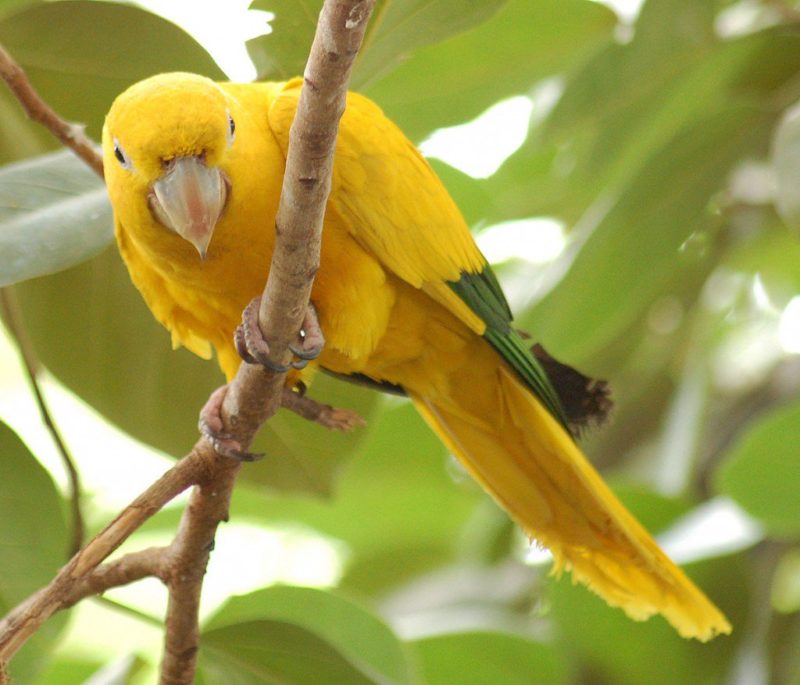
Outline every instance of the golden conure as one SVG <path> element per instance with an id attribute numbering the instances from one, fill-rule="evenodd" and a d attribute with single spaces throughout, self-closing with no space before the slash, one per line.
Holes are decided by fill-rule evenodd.
<path id="1" fill-rule="evenodd" d="M 500 288 L 453 201 L 421 154 L 369 99 L 351 93 L 341 124 L 323 235 L 321 265 L 311 294 L 326 344 L 318 362 L 325 370 L 401 387 L 440 438 L 468 470 L 526 532 L 553 552 L 556 570 L 571 569 L 573 576 L 636 620 L 661 613 L 682 636 L 706 640 L 731 630 L 726 618 L 659 548 L 603 482 L 570 436 L 559 400 L 543 369 L 511 326 L 511 315 Z M 228 379 L 234 375 L 241 360 L 231 340 L 245 305 L 264 288 L 273 249 L 275 220 L 290 133 L 302 80 L 280 83 L 218 84 L 197 75 L 178 73 L 155 76 L 131 87 L 116 99 L 107 117 L 103 135 L 105 177 L 114 211 L 117 242 L 131 277 L 157 319 L 171 331 L 173 341 L 208 359 L 213 348 Z"/>

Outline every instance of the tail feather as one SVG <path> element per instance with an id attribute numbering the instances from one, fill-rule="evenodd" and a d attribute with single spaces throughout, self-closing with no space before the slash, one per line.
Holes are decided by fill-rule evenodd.
<path id="1" fill-rule="evenodd" d="M 515 519 L 527 534 L 550 549 L 555 559 L 554 573 L 571 570 L 573 578 L 585 584 L 612 605 L 622 608 L 632 619 L 643 620 L 659 612 L 683 635 L 705 641 L 720 633 L 730 633 L 731 627 L 723 615 L 666 555 L 605 484 L 563 428 L 535 398 L 512 371 L 501 364 L 495 366 L 494 391 L 475 400 L 475 380 L 454 379 L 449 397 L 412 397 L 418 409 L 465 467 Z"/>

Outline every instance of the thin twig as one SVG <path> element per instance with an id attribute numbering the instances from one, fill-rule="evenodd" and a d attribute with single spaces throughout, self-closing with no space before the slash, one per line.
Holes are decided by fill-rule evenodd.
<path id="1" fill-rule="evenodd" d="M 8 329 L 16 343 L 22 359 L 24 368 L 40 412 L 42 420 L 50 433 L 54 444 L 60 456 L 68 477 L 69 496 L 72 530 L 68 557 L 73 556 L 82 546 L 85 533 L 85 526 L 81 506 L 81 492 L 80 477 L 72 457 L 55 423 L 38 381 L 38 375 L 40 364 L 21 318 L 18 305 L 12 290 L 3 287 L 0 291 L 0 304 Z"/>
<path id="2" fill-rule="evenodd" d="M 31 84 L 24 71 L 5 49 L 0 44 L 0 76 L 7 84 L 22 106 L 29 118 L 40 123 L 53 133 L 65 146 L 69 148 L 99 175 L 103 178 L 103 167 L 102 156 L 94 142 L 84 134 L 84 125 L 65 121 L 41 98 Z"/>
<path id="3" fill-rule="evenodd" d="M 111 588 L 123 586 L 147 577 L 161 577 L 163 561 L 167 548 L 163 547 L 152 547 L 127 554 L 115 560 L 96 567 L 72 585 L 62 599 L 61 608 L 69 608 L 84 598 L 94 595 L 99 595 Z"/>

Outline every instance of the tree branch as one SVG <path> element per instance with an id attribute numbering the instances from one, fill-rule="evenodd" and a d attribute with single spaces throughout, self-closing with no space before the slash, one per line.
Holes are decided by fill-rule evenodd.
<path id="1" fill-rule="evenodd" d="M 304 76 L 304 82 L 291 132 L 284 180 L 276 222 L 276 246 L 259 313 L 259 324 L 264 338 L 269 344 L 273 360 L 285 364 L 290 358 L 288 346 L 296 337 L 309 301 L 314 276 L 318 270 L 323 216 L 330 189 L 334 151 L 339 121 L 344 110 L 351 69 L 375 0 L 325 0 Z M 243 424 L 259 425 L 275 412 L 280 405 L 284 374 L 242 363 L 237 377 L 242 376 L 247 382 L 232 383 L 223 405 L 223 421 L 228 431 L 246 440 L 240 444 L 249 445 L 253 435 L 247 431 L 238 432 Z"/>
<path id="2" fill-rule="evenodd" d="M 318 270 L 323 218 L 331 184 L 333 157 L 340 118 L 345 109 L 346 95 L 352 66 L 375 0 L 325 0 L 307 65 L 297 111 L 292 125 L 283 186 L 276 221 L 276 243 L 259 313 L 259 325 L 274 358 L 285 363 L 290 357 L 289 344 L 295 340 L 309 302 L 314 276 Z M 230 384 L 222 408 L 221 417 L 226 430 L 246 451 L 258 429 L 280 407 L 284 397 L 285 374 L 251 364 L 242 364 Z M 197 616 L 202 579 L 202 575 L 171 586 L 164 657 L 161 668 L 161 684 L 180 685 L 191 683 L 194 675 L 199 635 Z M 202 512 L 204 499 L 208 503 L 206 526 L 200 516 L 188 522 L 192 505 L 185 512 L 178 538 L 194 539 L 194 543 L 175 548 L 186 550 L 204 571 L 215 527 L 214 516 L 225 518 L 227 511 L 221 507 L 222 497 L 218 498 L 216 510 L 201 486 L 193 495 L 193 503 Z M 224 504 L 226 508 L 235 474 L 220 483 L 226 489 Z"/>
<path id="3" fill-rule="evenodd" d="M 169 597 L 165 625 L 164 653 L 161 665 L 161 685 L 189 685 L 193 682 L 196 665 L 196 655 L 199 648 L 199 607 L 203 581 L 218 524 L 228 520 L 228 509 L 233 488 L 241 463 L 227 458 L 215 472 L 212 479 L 195 487 L 182 517 L 177 535 L 167 551 L 162 568 L 162 577 L 169 590 Z"/>
<path id="4" fill-rule="evenodd" d="M 174 466 L 129 505 L 84 548 L 67 563 L 50 583 L 16 607 L 0 621 L 0 674 L 2 668 L 33 633 L 54 613 L 68 604 L 68 600 L 77 587 L 116 549 L 145 521 L 174 497 L 198 480 L 198 473 L 209 474 L 214 470 L 211 464 L 224 460 L 207 445 L 206 441 L 200 440 L 192 452 Z"/>
<path id="5" fill-rule="evenodd" d="M 31 84 L 24 71 L 5 49 L 0 44 L 0 76 L 5 81 L 20 103 L 29 118 L 40 123 L 53 133 L 65 146 L 69 148 L 102 178 L 103 174 L 102 155 L 96 145 L 85 134 L 83 125 L 65 121 L 41 98 Z"/>
<path id="6" fill-rule="evenodd" d="M 15 652 L 54 612 L 92 594 L 151 574 L 166 582 L 169 592 L 161 682 L 169 685 L 193 682 L 198 644 L 198 609 L 203 577 L 218 523 L 226 520 L 232 489 L 241 464 L 216 454 L 206 440 L 201 438 L 192 451 L 128 506 L 56 575 L 52 582 L 16 607 L 0 623 L 0 684 L 6 680 L 5 667 Z M 276 224 L 276 245 L 259 315 L 259 325 L 275 359 L 288 360 L 288 347 L 299 331 L 319 262 L 322 222 L 330 188 L 333 154 L 353 62 L 375 0 L 325 0 L 306 71 L 298 108 L 292 128 L 285 176 Z M 244 363 L 230 385 L 221 413 L 225 429 L 247 450 L 259 427 L 285 402 L 290 409 L 330 427 L 343 428 L 357 424 L 353 414 L 284 392 L 285 374 Z M 102 176 L 102 160 L 92 144 L 75 125 L 62 121 L 36 94 L 20 68 L 0 46 L 0 73 L 32 118 L 42 123 Z M 167 548 L 140 552 L 100 565 L 128 536 L 172 498 L 196 483 L 175 539 Z"/>

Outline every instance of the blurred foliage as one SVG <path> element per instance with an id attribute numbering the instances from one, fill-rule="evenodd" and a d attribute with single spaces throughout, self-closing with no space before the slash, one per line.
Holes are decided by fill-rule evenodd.
<path id="1" fill-rule="evenodd" d="M 545 267 L 514 259 L 497 270 L 520 308 L 517 321 L 559 357 L 611 382 L 617 399 L 612 423 L 584 437 L 588 455 L 610 473 L 628 507 L 657 534 L 710 499 L 731 499 L 761 526 L 763 537 L 689 565 L 688 571 L 734 622 L 734 635 L 704 646 L 679 639 L 661 619 L 635 624 L 586 591 L 524 562 L 525 544 L 506 518 L 457 468 L 409 405 L 320 376 L 312 392 L 329 403 L 356 408 L 371 419 L 369 429 L 341 437 L 281 413 L 263 432 L 259 447 L 271 458 L 247 467 L 232 504 L 232 518 L 271 528 L 303 527 L 340 542 L 346 551 L 342 576 L 335 591 L 273 586 L 228 601 L 206 624 L 198 683 L 518 683 L 796 683 L 800 681 L 800 509 L 800 431 L 797 298 L 800 293 L 798 101 L 800 97 L 800 7 L 787 0 L 646 0 L 633 24 L 624 24 L 607 6 L 587 0 L 380 0 L 353 78 L 418 143 L 437 128 L 466 122 L 503 97 L 528 94 L 535 103 L 527 139 L 490 178 L 474 179 L 434 159 L 434 165 L 474 228 L 513 219 L 548 215 L 562 222 L 568 237 L 563 254 Z M 169 336 L 152 321 L 113 250 L 101 184 L 61 156 L 4 166 L 0 173 L 0 281 L 14 284 L 35 349 L 49 371 L 108 420 L 139 439 L 177 456 L 192 444 L 198 407 L 222 377 L 213 365 L 169 348 Z M 208 53 L 177 26 L 130 4 L 87 1 L 0 0 L 0 41 L 19 60 L 46 100 L 96 138 L 114 95 L 153 72 L 184 69 L 222 78 Z M 5 610 L 49 579 L 67 548 L 65 507 L 48 476 L 10 430 L 0 425 L 0 604 Z M 284 78 L 302 71 L 320 2 L 255 0 L 252 7 L 274 11 L 273 32 L 247 43 L 260 78 Z M 81 683 L 102 664 L 84 655 L 51 658 L 66 616 L 51 621 L 14 664 L 18 683 Z M 0 93 L 0 163 L 28 160 L 57 147 L 4 92 Z M 98 682 L 143 682 L 153 674 L 134 658 Z M 173 530 L 178 514 L 170 508 L 146 524 L 149 533 Z M 157 654 L 138 655 L 152 665 Z"/>

